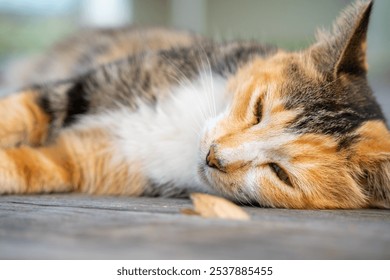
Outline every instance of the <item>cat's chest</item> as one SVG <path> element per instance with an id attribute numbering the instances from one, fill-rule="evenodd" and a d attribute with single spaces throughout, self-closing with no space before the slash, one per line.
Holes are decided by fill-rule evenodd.
<path id="1" fill-rule="evenodd" d="M 154 184 L 161 185 L 168 184 L 206 191 L 197 176 L 197 167 L 199 163 L 199 142 L 206 121 L 216 116 L 225 109 L 228 102 L 226 94 L 226 79 L 214 75 L 202 75 L 195 80 L 172 88 L 170 96 L 152 106 L 141 103 L 137 111 L 133 112 L 125 109 L 107 114 L 103 118 L 114 139 L 118 156 L 130 162 L 135 162 L 140 166 L 142 171 Z"/>

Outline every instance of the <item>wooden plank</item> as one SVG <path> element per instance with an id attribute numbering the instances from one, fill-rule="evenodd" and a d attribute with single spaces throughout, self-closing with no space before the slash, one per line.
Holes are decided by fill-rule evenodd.
<path id="1" fill-rule="evenodd" d="M 202 219 L 204 218 L 181 215 L 179 209 L 191 207 L 190 201 L 181 199 L 109 197 L 94 197 L 78 195 L 45 195 L 41 196 L 0 196 L 0 259 L 171 259 L 338 259 L 390 259 L 390 211 L 370 209 L 363 210 L 325 211 L 246 208 L 253 220 L 247 222 Z"/>

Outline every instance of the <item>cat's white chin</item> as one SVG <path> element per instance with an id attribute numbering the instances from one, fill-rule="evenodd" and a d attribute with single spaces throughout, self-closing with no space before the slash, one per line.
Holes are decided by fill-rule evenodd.
<path id="1" fill-rule="evenodd" d="M 199 180 L 209 188 L 219 194 L 221 194 L 221 189 L 215 183 L 213 179 L 212 172 L 213 172 L 207 165 L 203 163 L 199 163 L 198 168 L 198 176 Z"/>
<path id="2" fill-rule="evenodd" d="M 231 175 L 214 168 L 211 168 L 204 163 L 199 163 L 198 170 L 198 174 L 199 180 L 209 188 L 212 193 L 219 195 L 231 200 L 241 203 L 249 204 L 258 203 L 257 201 L 250 199 L 246 192 L 245 188 L 241 186 L 241 185 L 238 181 L 234 180 L 234 176 Z"/>

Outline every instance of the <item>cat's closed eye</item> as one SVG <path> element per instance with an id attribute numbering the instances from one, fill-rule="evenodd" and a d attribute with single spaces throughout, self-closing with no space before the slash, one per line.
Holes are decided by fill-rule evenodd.
<path id="1" fill-rule="evenodd" d="M 287 185 L 291 187 L 293 187 L 289 177 L 285 170 L 281 168 L 278 164 L 274 163 L 269 163 L 269 165 L 271 169 L 279 179 Z"/>
<path id="2" fill-rule="evenodd" d="M 263 114 L 263 106 L 262 101 L 260 98 L 256 105 L 255 110 L 255 114 L 256 120 L 255 124 L 259 124 L 261 122 Z"/>

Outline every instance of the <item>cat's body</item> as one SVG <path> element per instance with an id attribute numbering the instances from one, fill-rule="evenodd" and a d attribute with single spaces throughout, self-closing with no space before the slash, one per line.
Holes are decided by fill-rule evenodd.
<path id="1" fill-rule="evenodd" d="M 97 33 L 75 38 L 54 48 L 50 55 L 34 62 L 31 67 L 33 75 L 22 76 L 29 82 L 40 82 L 65 77 L 70 79 L 27 88 L 1 101 L 0 122 L 0 193 L 33 193 L 75 191 L 95 194 L 180 196 L 192 191 L 216 193 L 244 203 L 258 203 L 265 206 L 300 208 L 331 208 L 390 207 L 390 153 L 389 134 L 382 113 L 372 94 L 366 80 L 365 49 L 366 33 L 371 4 L 360 3 L 349 8 L 332 33 L 326 35 L 306 51 L 289 53 L 254 42 L 217 43 L 191 34 L 166 30 L 123 30 Z M 99 39 L 89 48 L 84 47 L 97 35 Z"/>

